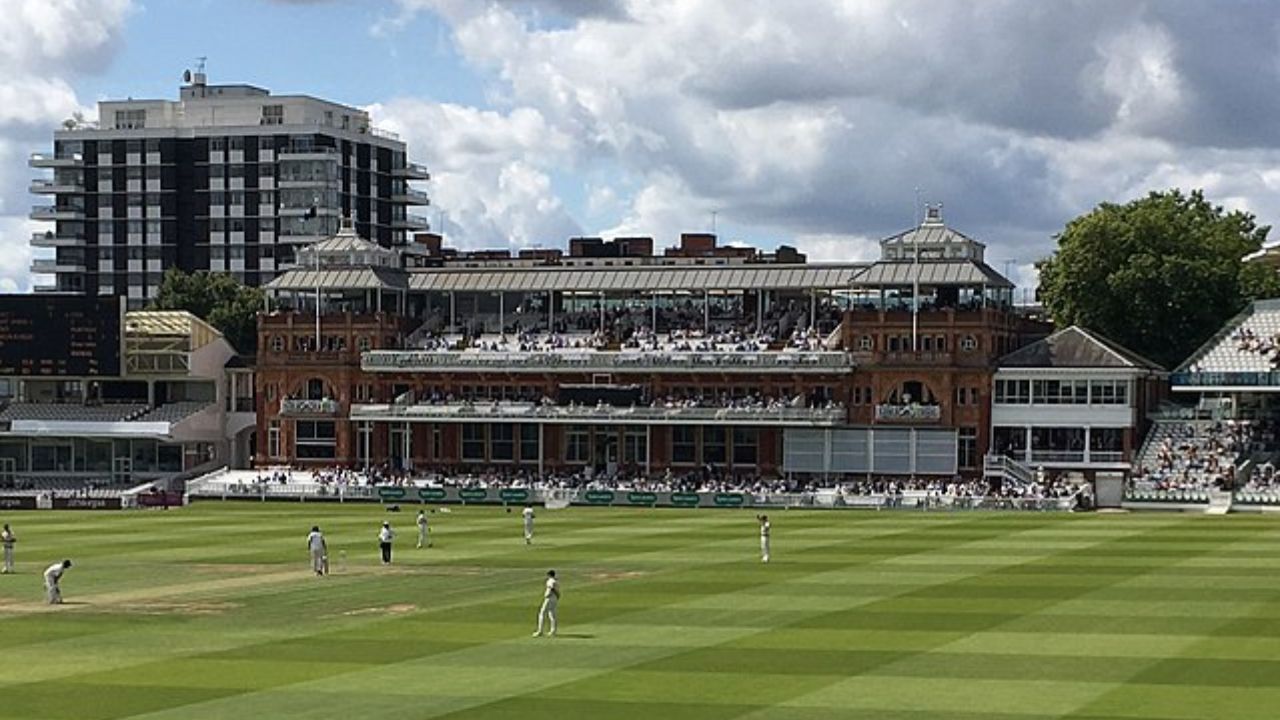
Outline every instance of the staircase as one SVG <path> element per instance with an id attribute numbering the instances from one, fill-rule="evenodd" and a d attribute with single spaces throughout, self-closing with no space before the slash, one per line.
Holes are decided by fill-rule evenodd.
<path id="1" fill-rule="evenodd" d="M 1005 455 L 991 454 L 984 457 L 984 476 L 988 481 L 999 480 L 1001 484 L 1008 483 L 1020 486 L 1024 486 L 1032 483 L 1034 479 L 1034 472 L 1028 465 Z"/>

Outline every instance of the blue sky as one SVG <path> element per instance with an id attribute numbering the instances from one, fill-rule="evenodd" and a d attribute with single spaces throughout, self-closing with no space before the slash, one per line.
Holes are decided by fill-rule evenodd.
<path id="1" fill-rule="evenodd" d="M 989 244 L 988 262 L 1025 286 L 1035 285 L 1033 262 L 1052 251 L 1054 232 L 1101 201 L 1121 201 L 1167 187 L 1203 188 L 1211 199 L 1273 223 L 1280 172 L 1280 19 L 1264 0 L 1235 2 L 1228 13 L 1212 2 L 1117 2 L 1030 3 L 1013 0 L 500 0 L 5 0 L 6 22 L 0 25 L 0 289 L 29 289 L 30 234 L 27 153 L 49 147 L 52 130 L 75 110 L 93 115 L 98 98 L 175 97 L 182 71 L 206 55 L 210 82 L 250 82 L 280 93 L 305 93 L 368 108 L 377 123 L 403 135 L 413 158 L 432 167 L 433 220 L 440 218 L 451 242 L 466 247 L 562 246 L 571 234 L 647 234 L 670 246 L 681 231 L 709 229 L 713 212 L 722 238 L 770 246 L 785 241 L 824 261 L 873 257 L 877 239 L 911 224 L 917 198 L 944 203 L 947 222 Z"/>

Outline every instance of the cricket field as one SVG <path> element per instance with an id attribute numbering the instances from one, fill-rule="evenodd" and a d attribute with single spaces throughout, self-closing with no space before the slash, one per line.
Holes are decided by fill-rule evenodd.
<path id="1" fill-rule="evenodd" d="M 1029 720 L 1051 718 L 1195 718 L 1272 720 L 1280 716 L 1280 517 L 791 511 L 772 513 L 773 563 L 760 564 L 757 525 L 750 510 L 539 509 L 534 546 L 524 545 L 519 514 L 492 507 L 461 507 L 431 515 L 435 548 L 415 550 L 414 507 L 393 515 L 377 505 L 206 503 L 169 511 L 8 513 L 18 539 L 18 574 L 0 576 L 0 718 L 88 720 L 115 718 L 306 718 L 719 719 Z M 561 578 L 560 637 L 530 638 L 547 568 Z M 62 583 L 66 606 L 42 605 L 41 571 L 64 556 L 75 561 Z M 331 576 L 309 573 L 305 536 L 313 523 L 322 526 L 330 546 Z M 394 565 L 379 564 L 375 533 L 386 518 L 399 532 Z"/>

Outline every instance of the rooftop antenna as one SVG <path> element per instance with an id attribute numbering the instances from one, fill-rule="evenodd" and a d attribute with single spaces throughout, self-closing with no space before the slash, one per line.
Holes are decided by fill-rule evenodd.
<path id="1" fill-rule="evenodd" d="M 205 74 L 205 68 L 208 57 L 206 56 L 196 56 L 197 63 L 196 68 L 196 72 L 199 76 Z"/>
<path id="2" fill-rule="evenodd" d="M 714 235 L 717 231 L 717 222 L 718 210 L 712 210 L 710 214 L 711 216 L 711 233 Z"/>
<path id="3" fill-rule="evenodd" d="M 914 187 L 914 202 L 912 212 L 912 227 L 919 226 L 922 222 L 921 209 L 921 189 L 918 185 Z"/>

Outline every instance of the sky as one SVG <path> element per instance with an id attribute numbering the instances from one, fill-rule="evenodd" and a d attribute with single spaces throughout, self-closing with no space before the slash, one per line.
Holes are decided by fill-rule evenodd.
<path id="1" fill-rule="evenodd" d="M 675 244 L 680 232 L 716 230 L 726 242 L 797 246 L 817 262 L 874 259 L 877 240 L 917 223 L 921 202 L 943 202 L 947 224 L 988 243 L 988 262 L 1026 288 L 1035 286 L 1034 262 L 1052 252 L 1055 232 L 1102 201 L 1124 202 L 1153 190 L 1202 188 L 1213 201 L 1275 223 L 1280 171 L 1280 17 L 1269 1 L 983 0 L 99 0 L 0 0 L 0 291 L 30 290 L 31 233 L 45 226 L 25 219 L 31 205 L 29 152 L 52 150 L 52 132 L 75 111 L 95 118 L 97 100 L 127 97 L 176 98 L 182 72 L 204 56 L 210 83 L 249 82 L 279 93 L 304 93 L 367 108 L 376 123 L 408 141 L 410 158 L 431 168 L 432 221 L 460 248 L 562 247 L 571 235 L 650 235 L 660 248 Z"/>

